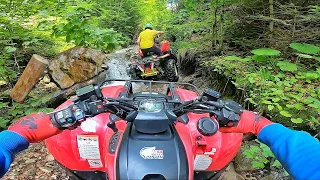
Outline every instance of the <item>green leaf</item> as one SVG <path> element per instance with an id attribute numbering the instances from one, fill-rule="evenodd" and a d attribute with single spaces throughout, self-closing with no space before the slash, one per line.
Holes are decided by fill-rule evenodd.
<path id="1" fill-rule="evenodd" d="M 251 58 L 254 60 L 260 62 L 266 62 L 270 60 L 270 59 L 260 55 L 255 55 Z"/>
<path id="2" fill-rule="evenodd" d="M 283 168 L 284 172 L 284 174 L 287 178 L 288 177 L 290 176 L 288 172 L 284 169 Z"/>
<path id="3" fill-rule="evenodd" d="M 38 109 L 33 108 L 29 108 L 29 109 L 25 111 L 25 114 L 30 114 L 38 111 L 36 110 Z"/>
<path id="4" fill-rule="evenodd" d="M 261 49 L 256 49 L 251 51 L 253 54 L 263 56 L 276 56 L 280 54 L 281 53 L 280 51 L 269 48 L 259 48 Z"/>
<path id="5" fill-rule="evenodd" d="M 266 104 L 271 105 L 273 103 L 270 101 L 264 100 L 260 102 L 262 103 L 260 104 Z"/>
<path id="6" fill-rule="evenodd" d="M 249 77 L 248 80 L 251 84 L 255 83 L 255 81 L 254 77 Z"/>
<path id="7" fill-rule="evenodd" d="M 284 111 L 280 111 L 280 114 L 286 117 L 292 117 L 292 113 L 291 115 L 288 111 L 282 110 Z"/>
<path id="8" fill-rule="evenodd" d="M 303 122 L 303 119 L 301 118 L 291 118 L 291 121 L 294 123 L 298 124 Z"/>
<path id="9" fill-rule="evenodd" d="M 264 163 L 256 161 L 253 161 L 252 164 L 253 167 L 256 168 L 261 168 L 261 169 L 265 167 Z"/>
<path id="10" fill-rule="evenodd" d="M 282 106 L 277 103 L 274 103 L 279 111 L 282 111 L 283 110 Z"/>
<path id="11" fill-rule="evenodd" d="M 283 71 L 288 71 L 292 72 L 297 71 L 297 65 L 289 62 L 290 61 L 281 61 L 277 63 L 277 66 Z"/>
<path id="12" fill-rule="evenodd" d="M 9 104 L 10 103 L 4 103 L 0 102 L 0 109 L 1 109 Z"/>
<path id="13" fill-rule="evenodd" d="M 16 51 L 18 49 L 12 46 L 7 46 L 4 48 L 7 53 L 12 53 Z"/>
<path id="14" fill-rule="evenodd" d="M 318 53 L 319 51 L 320 53 L 320 47 L 314 45 L 303 43 L 304 44 L 300 43 L 292 43 L 291 42 L 290 47 L 300 52 L 308 54 L 312 54 L 313 55 Z"/>
<path id="15" fill-rule="evenodd" d="M 257 146 L 250 146 L 250 151 L 255 152 L 261 151 L 259 150 L 261 149 Z"/>
<path id="16" fill-rule="evenodd" d="M 313 56 L 305 54 L 299 54 L 301 53 L 297 54 L 298 56 L 304 58 L 309 59 L 313 59 Z"/>
<path id="17" fill-rule="evenodd" d="M 282 166 L 280 162 L 277 160 L 275 161 L 274 162 L 271 166 L 274 167 L 281 167 Z"/>
<path id="18" fill-rule="evenodd" d="M 249 150 L 246 150 L 242 153 L 247 157 L 245 158 L 250 158 L 248 159 L 253 158 L 255 157 L 254 153 Z"/>
<path id="19" fill-rule="evenodd" d="M 277 98 L 273 98 L 272 101 L 275 102 L 279 102 L 280 100 L 280 98 L 276 97 Z"/>
<path id="20" fill-rule="evenodd" d="M 275 108 L 274 107 L 273 105 L 268 105 L 268 110 L 271 111 Z"/>

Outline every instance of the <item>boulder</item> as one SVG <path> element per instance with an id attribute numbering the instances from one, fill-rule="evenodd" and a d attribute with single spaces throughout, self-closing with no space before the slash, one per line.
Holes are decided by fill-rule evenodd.
<path id="1" fill-rule="evenodd" d="M 220 177 L 219 180 L 244 180 L 246 179 L 235 171 L 234 164 L 231 162 L 229 165 Z"/>
<path id="2" fill-rule="evenodd" d="M 106 55 L 104 53 L 91 49 L 80 47 L 75 47 L 73 48 L 61 53 L 54 58 L 51 62 L 49 66 L 49 71 L 54 81 L 63 89 L 70 87 L 75 84 L 89 79 L 93 77 L 98 74 L 101 70 L 102 65 L 106 59 Z"/>

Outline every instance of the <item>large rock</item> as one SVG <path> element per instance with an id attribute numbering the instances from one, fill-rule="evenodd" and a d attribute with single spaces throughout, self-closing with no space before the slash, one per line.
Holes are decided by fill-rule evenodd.
<path id="1" fill-rule="evenodd" d="M 70 87 L 75 84 L 89 79 L 93 77 L 99 73 L 101 69 L 103 63 L 107 56 L 103 53 L 95 50 L 81 47 L 75 47 L 73 48 L 61 53 L 55 57 L 52 61 L 49 66 L 49 70 L 52 77 L 55 82 L 63 89 Z"/>

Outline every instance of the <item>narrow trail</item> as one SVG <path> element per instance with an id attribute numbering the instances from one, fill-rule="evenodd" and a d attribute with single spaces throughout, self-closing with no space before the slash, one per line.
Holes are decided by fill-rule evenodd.
<path id="1" fill-rule="evenodd" d="M 134 57 L 137 51 L 137 47 L 136 46 L 132 46 L 134 47 L 131 47 L 119 50 L 112 53 L 107 56 L 107 63 L 106 63 L 108 66 L 109 67 L 107 77 L 109 79 L 130 79 L 130 75 L 128 74 L 127 69 L 129 67 L 130 61 L 131 58 Z"/>

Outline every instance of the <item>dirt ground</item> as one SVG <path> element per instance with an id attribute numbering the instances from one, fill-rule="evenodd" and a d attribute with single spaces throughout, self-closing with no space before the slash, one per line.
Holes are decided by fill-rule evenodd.
<path id="1" fill-rule="evenodd" d="M 17 155 L 9 170 L 6 175 L 1 179 L 6 180 L 45 180 L 69 180 L 68 176 L 65 170 L 59 166 L 57 162 L 55 161 L 53 157 L 48 151 L 45 146 L 43 142 L 38 144 L 33 144 L 26 150 Z"/>

